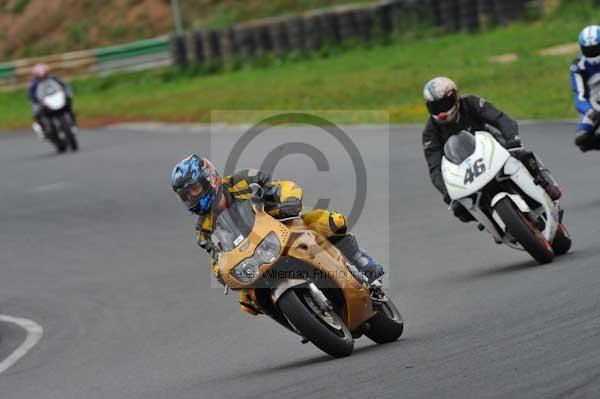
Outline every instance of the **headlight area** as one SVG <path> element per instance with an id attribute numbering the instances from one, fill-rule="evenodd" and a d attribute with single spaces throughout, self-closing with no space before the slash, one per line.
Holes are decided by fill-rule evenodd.
<path id="1" fill-rule="evenodd" d="M 270 232 L 260 243 L 255 250 L 254 254 L 250 257 L 245 259 L 232 268 L 230 272 L 231 276 L 242 283 L 247 283 L 257 278 L 260 271 L 260 265 L 271 263 L 276 259 L 280 252 L 281 248 L 281 244 L 277 236 L 274 232 Z"/>
<path id="2" fill-rule="evenodd" d="M 522 163 L 512 156 L 511 158 L 509 158 L 504 166 L 503 171 L 505 175 L 510 176 L 511 176 L 517 173 L 520 169 L 522 165 Z"/>

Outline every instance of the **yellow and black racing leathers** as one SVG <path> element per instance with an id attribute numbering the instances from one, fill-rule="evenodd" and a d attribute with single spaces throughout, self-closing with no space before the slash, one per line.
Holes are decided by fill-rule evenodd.
<path id="1" fill-rule="evenodd" d="M 276 218 L 286 218 L 301 215 L 303 190 L 292 181 L 280 180 L 273 181 L 268 173 L 255 169 L 243 169 L 223 178 L 223 195 L 227 196 L 227 202 L 249 200 L 252 194 L 251 184 L 259 184 L 264 191 L 263 200 L 267 213 Z M 340 213 L 319 209 L 302 213 L 302 218 L 307 225 L 331 238 L 345 235 L 347 229 L 346 218 Z M 210 212 L 199 216 L 196 226 L 196 237 L 198 245 L 210 252 L 212 245 L 210 237 L 213 226 L 213 216 Z"/>

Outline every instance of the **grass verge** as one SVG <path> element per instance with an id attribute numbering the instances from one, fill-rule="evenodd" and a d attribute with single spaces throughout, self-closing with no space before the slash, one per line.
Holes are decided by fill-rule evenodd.
<path id="1" fill-rule="evenodd" d="M 427 31 L 418 38 L 400 38 L 387 45 L 360 45 L 347 50 L 329 49 L 317 54 L 276 59 L 255 60 L 249 64 L 237 64 L 235 70 L 221 71 L 204 68 L 180 72 L 172 70 L 122 74 L 101 78 L 91 78 L 75 81 L 75 105 L 83 122 L 147 120 L 209 122 L 211 109 L 229 110 L 242 109 L 378 109 L 390 111 L 393 123 L 423 122 L 427 115 L 421 96 L 423 84 L 433 76 L 446 75 L 456 80 L 464 93 L 478 93 L 518 119 L 548 119 L 574 117 L 568 71 L 573 55 L 543 56 L 537 53 L 543 48 L 575 41 L 582 27 L 600 19 L 600 9 L 589 1 L 561 6 L 542 21 L 518 23 L 477 34 L 456 34 L 439 36 Z M 29 125 L 30 117 L 24 90 L 0 93 L 0 129 L 10 129 Z M 505 63 L 490 63 L 489 57 L 507 53 L 516 53 L 516 61 Z M 229 113 L 232 119 L 221 122 L 236 122 L 234 113 Z M 348 120 L 354 123 L 368 123 L 368 120 Z"/>

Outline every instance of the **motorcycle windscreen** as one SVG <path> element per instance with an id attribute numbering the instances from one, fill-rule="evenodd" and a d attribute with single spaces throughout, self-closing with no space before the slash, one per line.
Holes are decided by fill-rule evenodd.
<path id="1" fill-rule="evenodd" d="M 475 136 L 468 132 L 464 131 L 458 134 L 453 135 L 448 139 L 444 147 L 444 155 L 450 162 L 456 165 L 460 165 L 462 163 L 474 153 L 476 148 L 476 143 Z"/>
<path id="2" fill-rule="evenodd" d="M 59 83 L 52 79 L 46 79 L 38 84 L 36 92 L 36 97 L 40 100 L 48 96 L 53 95 L 62 90 L 62 88 Z"/>
<path id="3" fill-rule="evenodd" d="M 255 213 L 249 201 L 241 201 L 237 202 L 233 202 L 230 207 L 221 212 L 217 218 L 215 227 L 213 231 L 213 242 L 218 245 L 221 250 L 227 252 L 234 250 L 253 230 L 255 221 Z"/>

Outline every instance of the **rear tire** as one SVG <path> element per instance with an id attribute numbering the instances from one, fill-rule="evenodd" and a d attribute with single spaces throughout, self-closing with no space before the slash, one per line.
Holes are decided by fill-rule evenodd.
<path id="1" fill-rule="evenodd" d="M 379 344 L 389 343 L 397 340 L 403 334 L 403 320 L 401 315 L 392 301 L 388 300 L 387 302 L 377 303 L 373 302 L 373 306 L 376 313 L 368 322 L 370 327 L 364 334 L 373 341 Z"/>
<path id="2" fill-rule="evenodd" d="M 526 219 L 509 198 L 504 198 L 497 203 L 495 209 L 505 224 L 507 230 L 535 260 L 542 264 L 550 263 L 554 258 L 555 255 L 551 245 L 546 241 L 541 232 L 534 228 L 532 224 Z"/>
<path id="3" fill-rule="evenodd" d="M 558 225 L 558 229 L 554 239 L 552 243 L 552 247 L 554 252 L 557 256 L 565 254 L 570 250 L 572 244 L 572 240 L 565 226 L 562 223 Z"/>
<path id="4" fill-rule="evenodd" d="M 339 324 L 340 328 L 337 332 L 330 326 L 325 323 L 311 308 L 306 302 L 309 295 L 308 290 L 296 289 L 289 289 L 280 298 L 277 303 L 279 307 L 291 324 L 307 339 L 320 349 L 328 354 L 337 358 L 349 356 L 352 353 L 354 344 L 353 338 L 350 332 L 339 315 L 332 311 L 330 313 L 335 322 Z"/>

